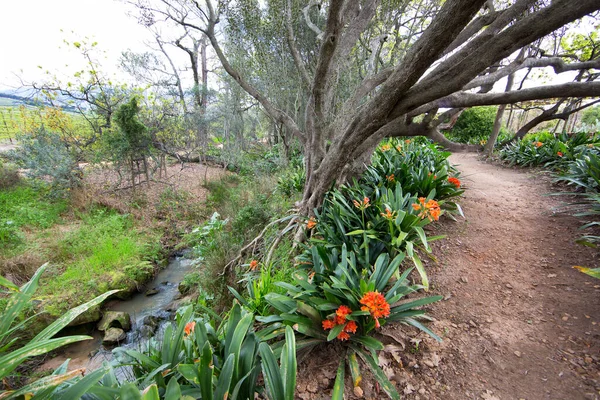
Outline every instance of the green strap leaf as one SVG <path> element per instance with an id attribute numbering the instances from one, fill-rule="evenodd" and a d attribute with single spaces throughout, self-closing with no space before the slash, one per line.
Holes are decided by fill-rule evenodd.
<path id="1" fill-rule="evenodd" d="M 61 317 L 48 326 L 33 339 L 31 342 L 49 339 L 65 327 L 78 316 L 89 309 L 103 302 L 107 298 L 115 293 L 119 292 L 121 290 L 111 290 L 93 299 L 86 303 L 76 307 L 68 311 Z"/>
<path id="2" fill-rule="evenodd" d="M 280 400 L 285 398 L 284 393 L 284 388 L 282 378 L 278 367 L 277 362 L 272 350 L 265 342 L 259 344 L 259 350 L 262 361 L 262 368 L 266 386 L 267 397 L 271 400 Z"/>
<path id="3" fill-rule="evenodd" d="M 334 400 L 344 400 L 344 389 L 345 367 L 345 357 L 341 357 L 338 367 L 336 375 L 336 379 L 335 381 L 331 399 Z"/>
<path id="4" fill-rule="evenodd" d="M 290 326 L 286 326 L 285 336 L 286 340 L 284 348 L 281 358 L 281 374 L 283 378 L 283 384 L 285 391 L 285 400 L 294 400 L 295 389 L 296 385 L 297 368 L 295 334 Z"/>

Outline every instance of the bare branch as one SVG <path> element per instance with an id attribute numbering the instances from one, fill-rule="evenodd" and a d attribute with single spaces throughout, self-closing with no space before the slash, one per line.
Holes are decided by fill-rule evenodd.
<path id="1" fill-rule="evenodd" d="M 600 69 L 600 59 L 582 62 L 565 63 L 560 57 L 553 57 L 551 58 L 527 58 L 521 62 L 515 61 L 508 66 L 488 75 L 476 78 L 464 87 L 465 90 L 496 82 L 502 78 L 511 74 L 521 69 L 532 68 L 536 68 L 553 67 L 555 73 L 558 74 L 569 71 L 574 71 L 590 69 Z"/>
<path id="2" fill-rule="evenodd" d="M 295 36 L 293 31 L 292 20 L 292 5 L 291 0 L 288 0 L 286 10 L 287 39 L 289 48 L 297 68 L 300 74 L 303 83 L 307 89 L 311 89 L 311 80 L 309 75 L 306 69 L 303 61 L 297 48 Z"/>
<path id="3" fill-rule="evenodd" d="M 320 7 L 321 2 L 318 0 L 311 0 L 307 6 L 303 9 L 303 14 L 305 18 L 307 24 L 310 29 L 317 34 L 317 38 L 318 40 L 322 40 L 324 35 L 324 32 L 317 26 L 311 21 L 309 14 L 311 8 L 315 6 L 319 6 Z"/>
<path id="4" fill-rule="evenodd" d="M 600 97 L 600 82 L 574 82 L 569 83 L 532 88 L 500 93 L 488 93 L 484 94 L 463 92 L 456 93 L 430 103 L 411 112 L 411 115 L 417 115 L 435 107 L 441 108 L 454 107 L 470 107 L 477 106 L 507 104 L 531 100 L 568 97 Z"/>

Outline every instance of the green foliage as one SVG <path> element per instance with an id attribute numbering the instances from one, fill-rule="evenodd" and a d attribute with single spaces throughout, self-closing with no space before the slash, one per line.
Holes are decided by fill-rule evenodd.
<path id="1" fill-rule="evenodd" d="M 115 379 L 112 370 L 107 372 L 99 383 L 88 390 L 89 395 L 112 399 L 123 395 L 124 390 L 131 391 L 133 398 L 138 398 L 140 389 L 156 392 L 155 399 L 193 398 L 212 399 L 253 399 L 258 392 L 257 379 L 262 368 L 265 379 L 267 398 L 272 399 L 293 399 L 297 367 L 295 339 L 291 327 L 285 329 L 286 340 L 281 349 L 281 361 L 279 367 L 273 351 L 264 341 L 264 336 L 253 330 L 253 315 L 242 310 L 239 305 L 235 305 L 217 327 L 213 321 L 193 317 L 192 307 L 179 310 L 176 319 L 176 325 L 168 325 L 161 340 L 151 339 L 140 351 L 123 348 L 114 349 L 115 356 L 121 366 L 131 366 L 135 381 L 131 383 L 121 384 Z"/>
<path id="2" fill-rule="evenodd" d="M 461 143 L 475 143 L 479 144 L 482 140 L 487 140 L 492 132 L 495 118 L 497 111 L 497 107 L 493 106 L 487 106 L 483 107 L 472 107 L 462 112 L 453 128 L 446 135 L 449 139 Z"/>
<path id="3" fill-rule="evenodd" d="M 65 196 L 69 190 L 79 186 L 81 182 L 82 174 L 78 166 L 77 159 L 67 144 L 63 141 L 59 135 L 48 131 L 43 126 L 33 133 L 20 135 L 19 139 L 21 146 L 16 150 L 10 152 L 9 157 L 13 160 L 21 167 L 27 170 L 27 176 L 37 179 L 44 180 L 49 178 L 51 182 L 51 193 L 56 196 Z"/>
<path id="4" fill-rule="evenodd" d="M 595 152 L 596 140 L 595 136 L 590 136 L 585 132 L 579 132 L 572 135 L 562 134 L 555 137 L 551 134 L 547 132 L 539 132 L 541 133 L 528 134 L 521 140 L 516 141 L 504 147 L 500 152 L 500 157 L 511 165 L 528 166 L 538 166 L 543 165 L 558 170 L 569 169 L 569 163 L 592 151 Z"/>
<path id="5" fill-rule="evenodd" d="M 154 268 L 150 262 L 158 260 L 160 249 L 157 238 L 134 230 L 132 216 L 122 215 L 110 210 L 98 209 L 87 214 L 81 215 L 81 224 L 79 228 L 68 233 L 54 244 L 52 250 L 53 260 L 63 266 L 52 279 L 44 282 L 42 293 L 46 295 L 53 295 L 46 306 L 46 311 L 53 315 L 58 315 L 74 301 L 85 300 L 94 294 L 114 288 L 133 290 L 139 282 L 143 282 L 152 276 Z"/>
<path id="6" fill-rule="evenodd" d="M 12 372 L 26 360 L 33 357 L 45 354 L 55 349 L 74 342 L 91 339 L 87 336 L 70 336 L 54 338 L 54 336 L 78 316 L 90 308 L 95 307 L 116 291 L 108 292 L 94 299 L 67 312 L 47 327 L 24 345 L 14 348 L 17 341 L 27 326 L 31 322 L 31 318 L 25 319 L 20 319 L 25 308 L 30 306 L 32 297 L 38 286 L 39 279 L 47 267 L 46 264 L 39 268 L 29 282 L 19 288 L 6 279 L 0 276 L 0 286 L 8 289 L 9 300 L 0 318 L 0 379 L 5 380 L 10 377 Z M 52 390 L 65 381 L 75 376 L 65 372 L 34 382 L 30 383 L 16 392 L 4 392 L 0 393 L 3 398 L 16 398 L 23 395 L 42 391 L 46 392 Z"/>
<path id="7" fill-rule="evenodd" d="M 296 193 L 300 193 L 303 191 L 306 180 L 306 173 L 303 165 L 301 166 L 294 167 L 286 171 L 283 175 L 279 177 L 277 185 L 277 189 L 286 196 L 289 197 Z"/>
<path id="8" fill-rule="evenodd" d="M 373 161 L 359 181 L 351 185 L 343 185 L 331 191 L 326 195 L 321 209 L 315 210 L 316 224 L 309 243 L 340 251 L 343 246 L 356 254 L 362 265 L 372 264 L 384 252 L 393 257 L 404 251 L 414 263 L 422 277 L 424 286 L 428 286 L 427 277 L 415 248 L 419 246 L 427 252 L 431 252 L 423 227 L 438 218 L 442 212 L 440 207 L 461 211 L 457 204 L 449 200 L 460 195 L 463 191 L 448 180 L 452 169 L 446 159 L 450 153 L 440 152 L 435 145 L 406 142 L 391 141 L 382 144 L 373 157 Z M 301 259 L 307 262 L 306 252 Z"/>
<path id="9" fill-rule="evenodd" d="M 24 235 L 22 228 L 48 228 L 59 222 L 61 218 L 61 214 L 65 212 L 67 208 L 67 203 L 64 199 L 47 197 L 48 189 L 39 184 L 37 189 L 31 186 L 29 181 L 23 184 L 5 189 L 0 191 L 0 247 L 4 250 L 10 250 L 23 243 Z M 0 255 L 4 252 L 0 250 Z"/>
<path id="10" fill-rule="evenodd" d="M 232 223 L 232 229 L 244 232 L 250 230 L 256 230 L 256 228 L 264 226 L 269 220 L 271 216 L 268 209 L 264 207 L 267 199 L 263 196 L 259 195 L 256 200 L 242 207 L 237 213 Z"/>
<path id="11" fill-rule="evenodd" d="M 581 272 L 593 277 L 597 279 L 600 279 L 600 268 L 587 268 L 579 266 L 576 266 L 572 268 L 574 268 L 580 271 Z"/>
<path id="12" fill-rule="evenodd" d="M 342 360 L 348 356 L 349 364 L 357 354 L 364 360 L 386 392 L 392 398 L 399 398 L 395 389 L 378 366 L 375 352 L 384 348 L 382 343 L 367 334 L 374 329 L 392 320 L 417 327 L 439 340 L 440 339 L 417 320 L 425 317 L 425 312 L 417 308 L 439 300 L 441 296 L 428 297 L 397 304 L 407 295 L 424 287 L 419 285 L 408 285 L 407 278 L 412 270 L 407 270 L 400 277 L 399 268 L 404 258 L 403 252 L 391 260 L 387 254 L 381 254 L 373 265 L 361 264 L 352 252 L 347 252 L 344 246 L 340 255 L 335 249 L 329 253 L 322 247 L 314 246 L 311 251 L 312 257 L 312 272 L 298 271 L 294 274 L 295 280 L 293 284 L 283 282 L 278 284 L 287 290 L 287 295 L 272 293 L 265 298 L 279 314 L 265 317 L 257 317 L 258 320 L 271 325 L 276 329 L 281 325 L 293 325 L 295 330 L 307 338 L 298 340 L 297 348 L 303 348 L 338 339 L 347 344 L 348 354 L 340 354 Z M 379 307 L 375 307 L 368 299 L 375 297 L 379 299 Z M 394 275 L 398 278 L 392 285 L 390 281 Z M 351 369 L 356 369 L 357 365 L 351 365 Z"/>
<path id="13" fill-rule="evenodd" d="M 280 263 L 276 266 L 273 264 L 267 266 L 263 266 L 258 263 L 256 270 L 247 272 L 239 283 L 246 287 L 247 293 L 245 297 L 241 295 L 238 291 L 231 287 L 229 289 L 237 300 L 249 310 L 260 316 L 266 316 L 270 315 L 271 307 L 265 297 L 271 293 L 285 294 L 285 289 L 277 285 L 278 282 L 288 282 L 292 281 L 292 273 L 294 270 L 291 264 Z"/>
<path id="14" fill-rule="evenodd" d="M 371 186 L 393 188 L 396 183 L 400 183 L 404 192 L 409 193 L 417 197 L 425 197 L 435 190 L 435 199 L 442 201 L 445 209 L 456 210 L 456 204 L 447 200 L 460 196 L 464 191 L 449 181 L 449 177 L 459 178 L 460 174 L 447 160 L 451 153 L 442 151 L 438 145 L 428 142 L 423 143 L 415 140 L 409 140 L 403 141 L 395 139 L 384 143 L 378 147 L 374 153 L 371 164 L 362 176 L 361 181 Z"/>
<path id="15" fill-rule="evenodd" d="M 581 122 L 585 124 L 592 125 L 593 125 L 597 124 L 600 120 L 600 106 L 594 106 L 588 108 L 583 111 L 582 110 L 582 115 Z"/>

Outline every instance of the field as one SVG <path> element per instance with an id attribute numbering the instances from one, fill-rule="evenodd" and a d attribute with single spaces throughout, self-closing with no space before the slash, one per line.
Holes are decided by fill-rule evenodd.
<path id="1" fill-rule="evenodd" d="M 0 98 L 0 142 L 11 139 L 14 140 L 18 134 L 30 132 L 38 128 L 43 124 L 46 128 L 63 132 L 78 132 L 79 135 L 89 132 L 90 128 L 86 121 L 81 116 L 71 112 L 65 112 L 61 110 L 47 107 L 42 108 L 40 107 L 26 106 L 7 98 Z"/>

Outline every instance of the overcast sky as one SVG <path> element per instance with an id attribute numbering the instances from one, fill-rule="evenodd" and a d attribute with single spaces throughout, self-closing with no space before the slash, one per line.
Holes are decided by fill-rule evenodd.
<path id="1" fill-rule="evenodd" d="M 0 18 L 0 90 L 20 85 L 15 75 L 22 76 L 25 81 L 41 80 L 44 70 L 68 74 L 72 71 L 82 68 L 82 59 L 76 52 L 64 45 L 63 40 L 80 41 L 88 36 L 90 42 L 98 41 L 98 47 L 106 52 L 106 60 L 101 60 L 103 70 L 117 73 L 116 65 L 121 52 L 129 48 L 138 51 L 144 51 L 143 41 L 152 39 L 149 33 L 132 18 L 127 15 L 128 8 L 123 3 L 113 0 L 2 0 Z M 37 66 L 43 66 L 42 71 Z"/>

